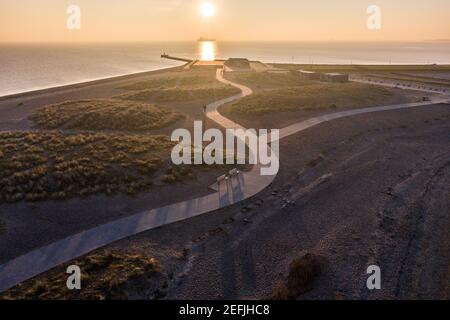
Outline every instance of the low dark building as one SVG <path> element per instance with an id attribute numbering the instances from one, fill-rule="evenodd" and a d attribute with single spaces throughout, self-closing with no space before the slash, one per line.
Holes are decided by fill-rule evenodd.
<path id="1" fill-rule="evenodd" d="M 225 62 L 225 66 L 233 70 L 239 71 L 240 70 L 251 70 L 251 68 L 249 60 L 244 58 L 230 58 Z"/>
<path id="2" fill-rule="evenodd" d="M 312 71 L 300 70 L 299 72 L 302 79 L 309 80 L 320 80 L 320 73 Z"/>
<path id="3" fill-rule="evenodd" d="M 324 73 L 326 74 L 321 74 L 321 77 L 320 77 L 322 81 L 331 82 L 348 82 L 349 80 L 349 76 L 348 74 L 336 73 Z"/>

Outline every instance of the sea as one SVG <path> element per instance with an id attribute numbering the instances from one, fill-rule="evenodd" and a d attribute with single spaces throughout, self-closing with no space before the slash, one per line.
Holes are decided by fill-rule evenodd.
<path id="1" fill-rule="evenodd" d="M 199 45 L 197 41 L 190 42 L 160 42 L 138 43 L 90 44 L 0 44 L 0 96 L 112 77 L 117 76 L 178 66 L 180 62 L 162 59 L 161 54 L 166 53 L 170 55 L 192 59 L 199 57 Z M 368 43 L 348 42 L 217 42 L 215 54 L 216 58 L 242 57 L 269 63 L 339 64 L 450 64 L 450 41 L 430 41 L 409 43 L 387 42 Z"/>

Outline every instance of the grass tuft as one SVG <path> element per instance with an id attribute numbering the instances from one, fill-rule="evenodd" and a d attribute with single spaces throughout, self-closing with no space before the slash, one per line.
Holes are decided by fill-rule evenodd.
<path id="1" fill-rule="evenodd" d="M 356 83 L 330 83 L 310 82 L 304 85 L 295 87 L 264 89 L 242 99 L 232 105 L 230 109 L 232 113 L 247 115 L 261 115 L 279 112 L 313 111 L 327 109 L 335 109 L 339 107 L 357 107 L 372 106 L 383 102 L 391 93 L 387 88 L 378 87 Z"/>
<path id="2" fill-rule="evenodd" d="M 203 100 L 210 100 L 212 101 L 217 100 L 234 95 L 239 94 L 240 90 L 231 86 L 223 86 L 216 88 L 179 88 L 157 89 L 151 89 L 143 90 L 123 95 L 119 97 L 120 99 L 140 101 L 151 101 L 159 103 L 180 102 Z"/>
<path id="3" fill-rule="evenodd" d="M 76 265 L 80 267 L 81 271 L 81 290 L 68 290 L 66 284 L 68 275 L 65 272 L 68 265 L 54 269 L 44 276 L 39 276 L 15 287 L 0 295 L 0 299 L 7 300 L 59 300 L 63 299 L 78 300 L 106 300 L 129 299 L 129 292 L 133 291 L 143 293 L 161 273 L 161 268 L 158 261 L 146 255 L 140 254 L 133 254 L 117 250 L 104 250 L 98 253 L 94 253 L 70 263 L 70 265 Z"/>
<path id="4" fill-rule="evenodd" d="M 75 197 L 101 193 L 108 194 L 119 192 L 130 194 L 135 194 L 149 188 L 155 178 L 154 175 L 168 157 L 174 144 L 165 136 L 104 134 L 96 133 L 65 134 L 58 132 L 45 132 L 15 131 L 15 132 L 0 132 L 0 190 L 0 203 L 25 201 L 61 200 Z"/>
<path id="5" fill-rule="evenodd" d="M 183 88 L 195 88 L 209 86 L 216 86 L 221 84 L 217 82 L 215 76 L 215 72 L 201 72 L 191 71 L 187 73 L 179 73 L 175 76 L 171 75 L 169 76 L 165 76 L 157 77 L 143 81 L 139 81 L 119 87 L 121 89 L 133 91 L 137 91 L 151 89 Z"/>
<path id="6" fill-rule="evenodd" d="M 139 131 L 163 128 L 173 124 L 184 117 L 179 113 L 173 112 L 168 109 L 142 102 L 108 99 L 103 100 L 89 100 L 71 101 L 49 106 L 40 110 L 29 118 L 39 127 L 47 129 L 69 129 L 92 130 L 120 130 Z"/>
<path id="7" fill-rule="evenodd" d="M 311 290 L 313 279 L 320 274 L 321 268 L 319 257 L 312 253 L 308 253 L 303 256 L 292 261 L 289 267 L 289 273 L 285 282 L 277 285 L 274 290 L 272 297 L 275 300 L 290 300 L 298 298 L 301 295 Z"/>

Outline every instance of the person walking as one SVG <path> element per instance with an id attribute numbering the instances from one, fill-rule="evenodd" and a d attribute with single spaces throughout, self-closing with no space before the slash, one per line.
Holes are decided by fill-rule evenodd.
<path id="1" fill-rule="evenodd" d="M 206 114 L 207 107 L 206 104 L 203 108 L 203 113 Z"/>

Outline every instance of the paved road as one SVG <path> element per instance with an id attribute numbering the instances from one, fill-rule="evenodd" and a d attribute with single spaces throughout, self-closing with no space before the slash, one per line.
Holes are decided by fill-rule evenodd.
<path id="1" fill-rule="evenodd" d="M 22 282 L 64 263 L 119 240 L 162 226 L 187 219 L 228 206 L 248 198 L 262 191 L 274 180 L 276 176 L 260 176 L 260 165 L 255 165 L 250 172 L 244 173 L 225 182 L 227 187 L 219 186 L 218 192 L 195 199 L 144 212 L 84 231 L 44 247 L 39 248 L 12 260 L 0 266 L 0 293 Z M 316 117 L 290 126 L 280 131 L 280 139 L 325 122 L 340 118 L 366 113 L 424 106 L 431 104 L 430 102 L 408 104 L 352 110 Z M 222 70 L 217 70 L 217 80 L 241 88 L 241 94 L 212 103 L 207 106 L 206 112 L 208 117 L 225 128 L 242 128 L 240 125 L 224 117 L 218 111 L 218 107 L 241 98 L 252 93 L 251 89 L 241 85 L 233 83 L 223 78 Z M 228 192 L 231 188 L 233 192 Z"/>

